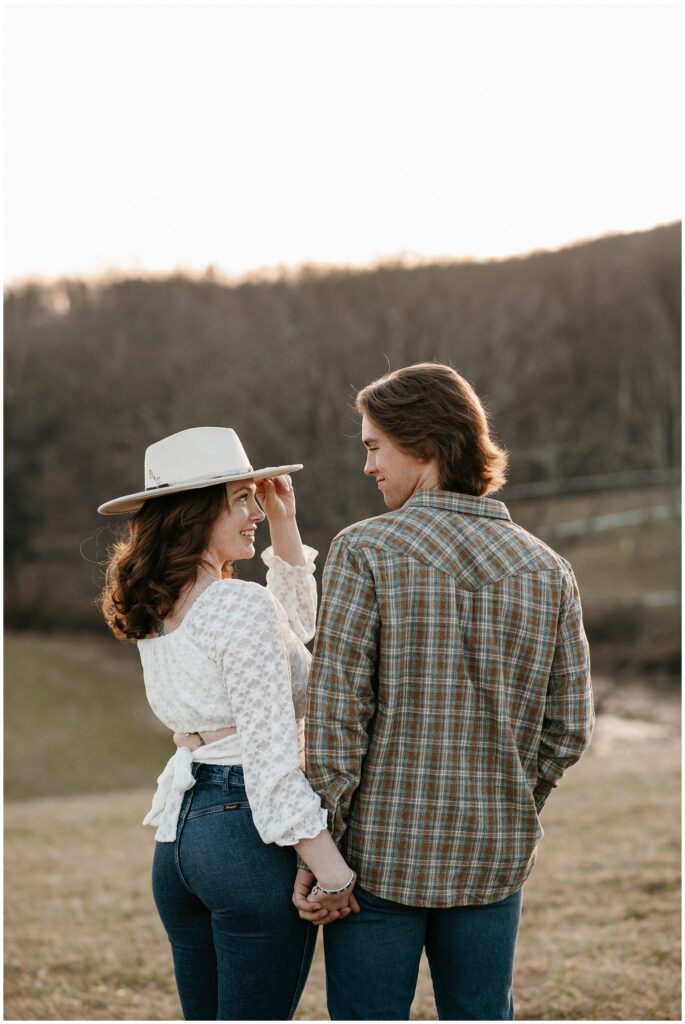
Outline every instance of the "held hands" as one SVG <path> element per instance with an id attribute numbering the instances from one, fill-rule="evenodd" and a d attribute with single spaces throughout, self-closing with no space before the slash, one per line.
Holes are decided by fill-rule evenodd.
<path id="1" fill-rule="evenodd" d="M 346 917 L 351 913 L 360 913 L 360 908 L 351 888 L 336 895 L 319 893 L 312 895 L 311 890 L 317 880 L 313 873 L 303 869 L 299 869 L 296 876 L 292 900 L 301 918 L 310 921 L 315 924 L 325 925 Z M 356 872 L 354 878 L 356 883 Z"/>
<path id="2" fill-rule="evenodd" d="M 295 518 L 296 508 L 294 492 L 290 475 L 264 479 L 257 484 L 256 496 L 264 509 L 270 524 L 277 522 Z"/>

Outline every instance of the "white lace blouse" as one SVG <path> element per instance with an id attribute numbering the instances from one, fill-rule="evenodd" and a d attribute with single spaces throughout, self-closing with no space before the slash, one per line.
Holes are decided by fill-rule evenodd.
<path id="1" fill-rule="evenodd" d="M 317 835 L 327 824 L 327 815 L 300 768 L 307 678 L 311 656 L 303 643 L 314 636 L 317 598 L 314 574 L 316 550 L 305 546 L 306 566 L 294 566 L 277 557 L 269 547 L 261 556 L 268 568 L 266 586 L 234 579 L 214 581 L 195 601 L 179 626 L 168 634 L 138 641 L 147 697 L 154 714 L 173 732 L 204 732 L 235 725 L 236 734 L 190 751 L 180 747 L 160 775 L 153 803 L 144 823 L 158 826 L 156 840 L 173 842 L 184 793 L 195 784 L 191 763 L 242 764 L 246 791 L 256 828 L 264 842 L 286 846 Z"/>

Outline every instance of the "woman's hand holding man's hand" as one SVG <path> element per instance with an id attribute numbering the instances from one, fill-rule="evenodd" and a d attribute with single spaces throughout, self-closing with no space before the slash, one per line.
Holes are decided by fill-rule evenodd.
<path id="1" fill-rule="evenodd" d="M 334 895 L 319 893 L 312 895 L 311 890 L 317 880 L 312 872 L 301 869 L 297 871 L 292 900 L 298 911 L 300 917 L 313 923 L 325 925 L 339 919 L 343 919 L 351 913 L 359 913 L 360 909 L 352 888 Z"/>

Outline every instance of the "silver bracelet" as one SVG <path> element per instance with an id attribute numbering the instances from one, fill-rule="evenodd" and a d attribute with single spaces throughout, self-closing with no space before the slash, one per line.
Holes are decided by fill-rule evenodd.
<path id="1" fill-rule="evenodd" d="M 355 881 L 356 876 L 353 870 L 350 880 L 343 886 L 337 889 L 327 889 L 323 887 L 317 882 L 312 888 L 311 895 L 321 894 L 328 895 L 336 895 L 346 891 L 352 887 Z"/>

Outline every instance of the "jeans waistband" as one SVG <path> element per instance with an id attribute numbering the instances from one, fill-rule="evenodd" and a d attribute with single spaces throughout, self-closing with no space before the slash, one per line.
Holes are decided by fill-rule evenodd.
<path id="1" fill-rule="evenodd" d="M 224 765 L 206 764 L 197 762 L 192 765 L 192 771 L 196 780 L 219 785 L 235 785 L 244 786 L 243 765 Z"/>

